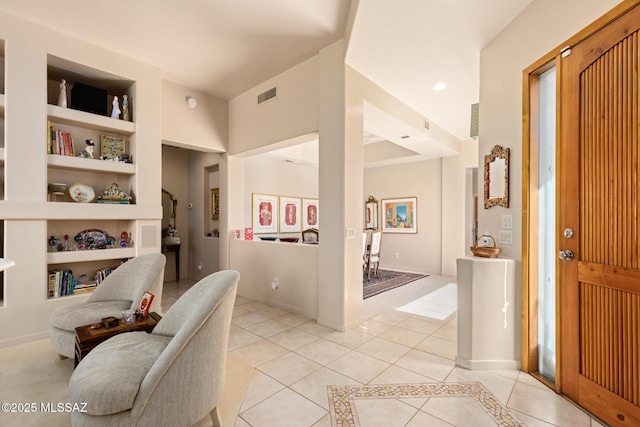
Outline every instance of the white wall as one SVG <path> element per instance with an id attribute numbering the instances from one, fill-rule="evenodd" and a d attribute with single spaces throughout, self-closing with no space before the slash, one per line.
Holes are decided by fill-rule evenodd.
<path id="1" fill-rule="evenodd" d="M 187 198 L 184 203 L 192 203 L 192 208 L 187 208 L 189 221 L 189 259 L 188 265 L 189 277 L 198 280 L 212 273 L 220 270 L 220 249 L 221 239 L 207 236 L 211 222 L 210 217 L 210 171 L 219 169 L 220 155 L 213 153 L 206 153 L 194 151 L 189 152 L 189 163 L 187 173 L 189 185 Z M 222 210 L 220 215 L 221 219 L 217 221 L 219 225 L 231 213 L 221 204 Z M 203 269 L 197 268 L 200 263 Z M 221 192 L 227 192 L 221 188 Z"/>
<path id="2" fill-rule="evenodd" d="M 162 139 L 172 145 L 196 150 L 221 152 L 226 151 L 228 143 L 228 107 L 226 101 L 165 80 L 162 84 Z M 186 101 L 187 96 L 197 99 L 197 104 L 196 108 L 190 108 Z"/>
<path id="3" fill-rule="evenodd" d="M 318 245 L 312 245 L 297 243 L 258 241 L 230 240 L 230 268 L 240 272 L 240 280 L 238 286 L 238 295 L 277 306 L 314 319 L 318 317 Z M 273 289 L 271 285 L 275 278 L 279 279 L 277 289 Z"/>
<path id="4" fill-rule="evenodd" d="M 434 274 L 440 274 L 442 262 L 442 216 L 443 198 L 442 183 L 443 165 L 442 158 L 398 165 L 364 169 L 364 198 L 362 205 L 364 210 L 364 201 L 372 194 L 379 202 L 379 209 L 383 208 L 380 200 L 390 198 L 417 197 L 417 234 L 403 234 L 383 233 L 380 267 L 395 270 Z M 396 252 L 400 258 L 395 258 Z"/>
<path id="5" fill-rule="evenodd" d="M 229 101 L 229 154 L 234 155 L 317 131 L 318 127 L 318 58 L 314 57 L 297 65 L 273 78 L 236 97 Z M 277 97 L 257 106 L 257 95 L 275 86 L 277 87 Z"/>
<path id="6" fill-rule="evenodd" d="M 535 0 L 503 31 L 481 52 L 480 83 L 480 117 L 479 160 L 482 168 L 484 155 L 488 154 L 493 146 L 497 144 L 510 148 L 510 208 L 494 207 L 487 210 L 482 207 L 479 210 L 479 229 L 481 234 L 486 230 L 496 237 L 501 227 L 501 215 L 506 214 L 513 214 L 513 245 L 502 245 L 503 256 L 517 259 L 521 259 L 522 206 L 522 71 L 612 8 L 620 2 L 613 0 Z M 478 195 L 483 195 L 483 179 L 479 179 Z M 479 206 L 484 206 L 482 198 Z"/>

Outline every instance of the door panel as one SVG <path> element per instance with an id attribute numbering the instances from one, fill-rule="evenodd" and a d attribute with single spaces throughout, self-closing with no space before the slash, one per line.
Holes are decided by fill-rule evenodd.
<path id="1" fill-rule="evenodd" d="M 572 238 L 560 237 L 561 250 L 572 250 L 576 257 L 571 261 L 560 261 L 559 274 L 562 304 L 560 309 L 561 339 L 561 386 L 564 393 L 612 425 L 640 425 L 640 208 L 638 199 L 640 171 L 638 88 L 640 7 L 636 7 L 572 49 L 561 63 L 561 100 L 559 167 L 559 229 L 570 227 L 576 231 Z"/>

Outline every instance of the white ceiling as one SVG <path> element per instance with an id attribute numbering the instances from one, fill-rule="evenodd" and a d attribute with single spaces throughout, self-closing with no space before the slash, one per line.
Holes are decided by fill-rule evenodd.
<path id="1" fill-rule="evenodd" d="M 346 57 L 347 64 L 457 138 L 466 140 L 469 135 L 470 105 L 479 101 L 479 56 L 481 49 L 533 0 L 215 0 L 114 0 L 98 1 L 76 0 L 0 0 L 0 9 L 34 22 L 154 65 L 162 69 L 165 79 L 226 99 L 232 98 L 316 54 L 319 50 L 344 36 L 350 7 L 357 6 Z M 389 147 L 389 143 L 398 144 L 390 135 L 403 134 L 402 124 L 390 123 L 387 130 L 367 131 L 369 157 L 397 154 L 404 160 L 410 158 L 407 148 L 420 158 L 449 155 L 447 146 L 439 153 L 437 141 L 414 140 L 412 147 Z M 432 88 L 438 82 L 447 83 L 447 89 L 436 93 Z M 419 144 L 430 144 L 430 153 L 426 154 Z"/>

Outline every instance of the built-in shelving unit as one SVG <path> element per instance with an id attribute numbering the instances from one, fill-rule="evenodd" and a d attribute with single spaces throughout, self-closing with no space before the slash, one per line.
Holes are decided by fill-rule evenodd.
<path id="1" fill-rule="evenodd" d="M 15 266 L 4 272 L 4 295 L 0 297 L 0 323 L 12 326 L 0 329 L 0 347 L 46 338 L 49 334 L 51 312 L 60 307 L 84 302 L 89 295 L 88 290 L 59 298 L 49 292 L 49 272 L 69 270 L 82 282 L 91 280 L 97 271 L 115 268 L 127 259 L 143 254 L 161 251 L 162 113 L 162 75 L 157 68 L 138 60 L 16 17 L 0 12 L 0 228 L 3 222 L 4 256 L 15 261 Z M 52 183 L 64 183 L 68 188 L 77 182 L 92 187 L 97 197 L 113 183 L 133 198 L 129 204 L 77 203 L 65 192 L 54 196 Z M 102 135 L 123 138 L 129 162 L 100 160 Z M 75 235 L 89 229 L 103 230 L 117 240 L 117 244 L 110 240 L 105 249 L 76 247 Z M 68 144 L 73 138 L 73 150 L 67 150 L 71 155 L 52 154 L 54 145 L 48 145 L 52 127 L 63 132 Z M 111 116 L 113 96 L 119 96 L 121 111 L 123 95 L 128 96 L 130 120 Z M 59 104 L 61 86 L 67 90 L 67 108 Z M 88 157 L 86 139 L 94 140 L 93 159 Z M 48 244 L 51 233 L 60 240 L 64 247 Z M 131 237 L 126 246 L 119 243 L 123 230 Z M 29 322 L 14 322 L 26 314 Z M 79 153 L 86 153 L 87 158 L 78 158 Z"/>
<path id="2" fill-rule="evenodd" d="M 136 168 L 134 163 L 101 159 L 101 135 L 116 136 L 126 138 L 126 153 L 135 153 L 136 126 L 134 122 L 74 109 L 71 92 L 75 83 L 89 84 L 111 95 L 104 97 L 103 102 L 110 103 L 114 95 L 122 99 L 122 93 L 131 95 L 133 82 L 122 78 L 57 57 L 48 55 L 48 93 L 47 118 L 49 126 L 69 134 L 76 154 L 83 152 L 86 146 L 85 141 L 91 139 L 94 144 L 94 158 L 54 154 L 47 154 L 47 178 L 49 183 L 64 183 L 68 186 L 79 182 L 93 188 L 96 198 L 90 203 L 76 203 L 68 194 L 49 196 L 48 223 L 48 234 L 60 240 L 65 249 L 58 251 L 53 247 L 48 248 L 53 251 L 47 253 L 47 277 L 51 271 L 62 270 L 72 271 L 75 279 L 80 275 L 85 275 L 93 279 L 96 271 L 117 264 L 120 260 L 133 257 L 137 254 L 135 246 L 119 247 L 119 238 L 121 231 L 126 231 L 134 242 L 135 221 L 139 219 L 143 209 L 138 209 L 133 199 L 130 204 L 96 204 L 98 197 L 107 186 L 115 182 L 121 190 L 129 194 L 136 194 Z M 112 248 L 79 250 L 73 236 L 84 228 L 104 231 L 117 240 Z M 54 105 L 60 94 L 62 79 L 66 80 L 68 107 Z M 61 298 L 50 295 L 48 283 L 45 289 L 49 298 Z"/>

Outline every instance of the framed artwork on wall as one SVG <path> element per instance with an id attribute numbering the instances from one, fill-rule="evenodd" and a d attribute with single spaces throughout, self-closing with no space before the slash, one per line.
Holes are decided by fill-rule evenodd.
<path id="1" fill-rule="evenodd" d="M 253 234 L 278 233 L 278 196 L 258 193 L 252 193 L 252 216 Z"/>
<path id="2" fill-rule="evenodd" d="M 214 220 L 218 220 L 219 218 L 219 189 L 217 188 L 212 188 L 211 190 L 210 188 L 211 210 L 211 219 Z"/>
<path id="3" fill-rule="evenodd" d="M 302 220 L 301 209 L 301 199 L 297 197 L 293 197 L 279 196 L 280 204 L 280 210 L 281 214 L 280 219 L 280 233 L 288 233 L 301 232 L 302 229 L 301 224 Z"/>
<path id="4" fill-rule="evenodd" d="M 410 198 L 384 199 L 381 201 L 382 209 L 382 231 L 388 233 L 417 233 L 417 197 L 408 197 Z"/>
<path id="5" fill-rule="evenodd" d="M 319 199 L 303 198 L 302 205 L 302 229 L 311 229 L 309 228 L 319 229 Z"/>

